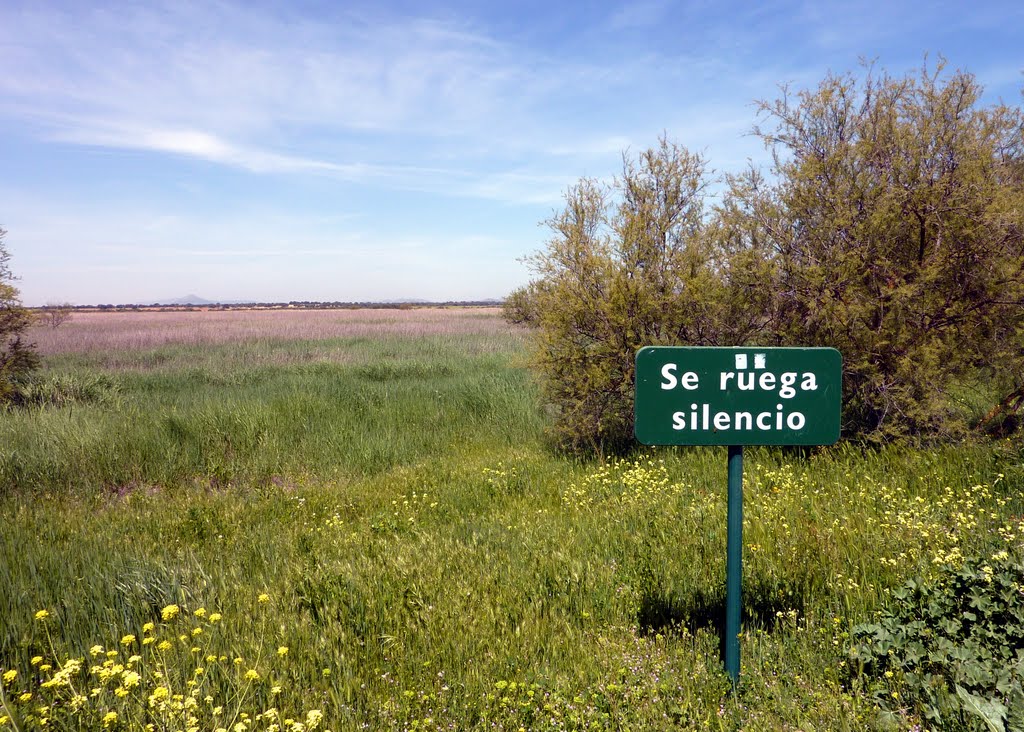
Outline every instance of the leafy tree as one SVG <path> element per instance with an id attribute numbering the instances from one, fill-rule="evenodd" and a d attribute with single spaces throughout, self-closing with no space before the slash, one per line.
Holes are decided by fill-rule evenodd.
<path id="1" fill-rule="evenodd" d="M 815 89 L 759 104 L 770 126 L 756 129 L 774 155 L 770 183 L 749 174 L 732 179 L 731 206 L 743 208 L 748 250 L 767 251 L 774 304 L 765 336 L 780 343 L 836 346 L 844 355 L 844 415 L 849 430 L 876 435 L 956 433 L 965 426 L 955 405 L 957 393 L 982 372 L 1003 383 L 1009 399 L 1024 382 L 1024 184 L 1021 173 L 1024 151 L 1020 110 L 1003 105 L 978 107 L 982 90 L 972 75 L 958 71 L 943 79 L 942 66 L 900 79 L 868 70 L 862 82 L 849 75 L 828 77 Z"/>
<path id="2" fill-rule="evenodd" d="M 30 314 L 20 303 L 17 290 L 11 283 L 14 278 L 8 266 L 9 256 L 3 241 L 6 231 L 0 228 L 0 404 L 10 401 L 15 398 L 18 388 L 38 365 L 38 358 L 33 345 L 25 342 L 23 337 L 32 320 Z"/>

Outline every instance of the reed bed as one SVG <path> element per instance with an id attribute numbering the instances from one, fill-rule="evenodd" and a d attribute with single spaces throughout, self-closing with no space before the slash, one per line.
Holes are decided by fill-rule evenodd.
<path id="1" fill-rule="evenodd" d="M 464 336 L 507 336 L 519 330 L 502 321 L 500 308 L 468 307 L 422 308 L 399 309 L 309 310 L 247 310 L 91 312 L 75 312 L 69 321 L 57 328 L 35 326 L 28 335 L 43 356 L 131 350 L 148 350 L 170 345 L 199 346 L 252 341 L 321 341 L 333 339 L 378 339 L 392 337 L 416 338 L 427 336 L 457 337 Z"/>

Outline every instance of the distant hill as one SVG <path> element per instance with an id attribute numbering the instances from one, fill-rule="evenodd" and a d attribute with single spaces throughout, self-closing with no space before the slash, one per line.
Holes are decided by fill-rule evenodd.
<path id="1" fill-rule="evenodd" d="M 193 294 L 190 294 L 183 297 L 168 301 L 160 304 L 175 305 L 210 305 L 217 304 L 217 301 L 212 301 Z"/>

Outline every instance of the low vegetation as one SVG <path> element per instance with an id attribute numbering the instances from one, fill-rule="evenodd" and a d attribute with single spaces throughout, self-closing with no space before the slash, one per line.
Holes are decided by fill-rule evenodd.
<path id="1" fill-rule="evenodd" d="M 393 333 L 302 341 L 282 339 L 55 353 L 41 376 L 74 396 L 8 412 L 0 420 L 4 530 L 0 535 L 0 728 L 215 729 L 620 729 L 912 729 L 932 726 L 928 696 L 916 685 L 905 659 L 871 663 L 863 650 L 867 627 L 892 627 L 907 580 L 938 589 L 956 572 L 995 572 L 1021 561 L 1024 467 L 1018 442 L 908 449 L 836 447 L 802 452 L 749 448 L 746 459 L 743 671 L 735 694 L 719 660 L 725 577 L 725 454 L 719 449 L 664 449 L 604 462 L 567 458 L 550 450 L 521 332 L 510 333 L 495 312 L 449 313 L 451 332 L 464 317 L 492 328 L 478 333 Z M 1015 697 L 997 683 L 968 685 L 949 670 L 951 695 L 957 683 L 978 702 L 1014 709 Z M 982 716 L 942 709 L 944 729 L 986 729 Z M 78 316 L 54 332 L 75 341 Z M 1020 592 L 1007 601 L 1019 612 Z"/>

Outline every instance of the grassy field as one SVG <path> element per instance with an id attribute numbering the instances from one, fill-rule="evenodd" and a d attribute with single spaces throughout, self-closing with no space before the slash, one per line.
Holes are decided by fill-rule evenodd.
<path id="1" fill-rule="evenodd" d="M 544 441 L 545 416 L 525 365 L 527 335 L 504 324 L 492 309 L 335 312 L 78 314 L 63 327 L 36 333 L 48 363 L 33 407 L 0 413 L 0 728 L 276 730 L 921 729 L 921 709 L 901 674 L 865 674 L 852 651 L 854 626 L 875 621 L 907 578 L 933 579 L 969 557 L 1021 556 L 1024 470 L 1019 442 L 867 451 L 848 445 L 802 453 L 750 448 L 746 456 L 743 673 L 735 694 L 721 668 L 719 649 L 725 578 L 725 449 L 643 451 L 623 461 L 580 461 L 555 454 Z M 973 723 L 966 713 L 937 725 L 952 730 Z"/>

